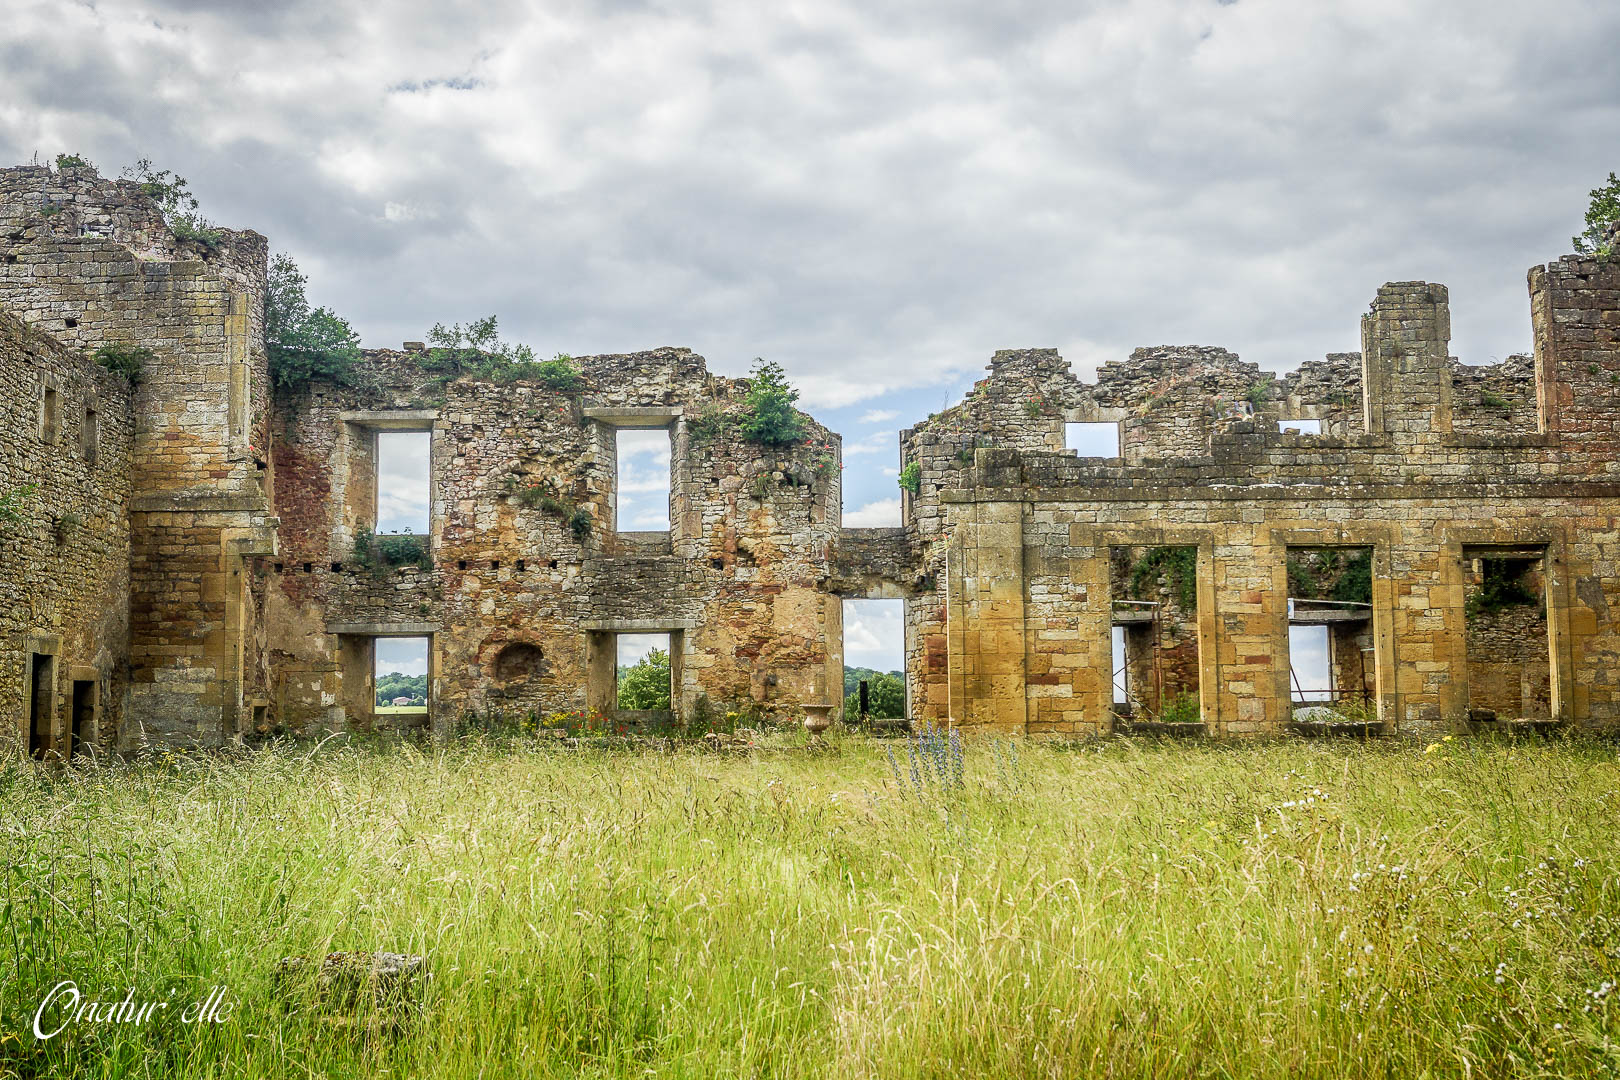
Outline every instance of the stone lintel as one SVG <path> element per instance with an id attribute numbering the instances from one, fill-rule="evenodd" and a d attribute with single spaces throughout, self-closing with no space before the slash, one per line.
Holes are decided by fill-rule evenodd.
<path id="1" fill-rule="evenodd" d="M 131 512 L 156 513 L 191 513 L 204 512 L 227 513 L 264 513 L 269 507 L 263 495 L 215 494 L 191 492 L 175 492 L 136 496 L 130 500 Z"/>
<path id="2" fill-rule="evenodd" d="M 348 410 L 339 412 L 339 419 L 344 422 L 381 430 L 428 430 L 440 417 L 437 409 L 397 410 Z"/>
<path id="3" fill-rule="evenodd" d="M 683 409 L 678 407 L 589 406 L 582 410 L 585 417 L 616 427 L 635 428 L 653 428 L 668 427 L 683 417 Z"/>
<path id="4" fill-rule="evenodd" d="M 441 629 L 438 621 L 417 620 L 411 621 L 328 623 L 325 630 L 329 634 L 385 637 L 394 636 L 418 636 L 436 633 Z"/>
<path id="5" fill-rule="evenodd" d="M 634 619 L 630 618 L 587 620 L 579 624 L 588 631 L 625 633 L 656 633 L 692 629 L 701 625 L 701 621 L 695 618 L 685 617 L 670 618 Z"/>

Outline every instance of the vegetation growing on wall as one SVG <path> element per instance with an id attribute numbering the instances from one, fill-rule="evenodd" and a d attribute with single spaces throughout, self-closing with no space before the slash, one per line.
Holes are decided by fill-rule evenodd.
<path id="1" fill-rule="evenodd" d="M 585 377 L 572 357 L 560 353 L 548 361 L 537 360 L 531 346 L 500 340 L 497 316 L 491 315 L 464 325 L 457 323 L 449 327 L 436 323 L 427 335 L 430 346 L 421 361 L 423 369 L 435 375 L 441 385 L 464 375 L 499 383 L 531 381 L 564 393 L 575 393 L 585 388 Z"/>
<path id="2" fill-rule="evenodd" d="M 1526 606 L 1540 606 L 1541 598 L 1528 582 L 1528 574 L 1534 564 L 1533 560 L 1516 558 L 1482 558 L 1482 580 L 1477 590 L 1472 591 L 1465 604 L 1465 614 L 1469 617 L 1495 613 L 1508 608 Z"/>
<path id="3" fill-rule="evenodd" d="M 639 710 L 666 710 L 671 708 L 671 680 L 669 655 L 665 650 L 654 648 L 634 665 L 620 668 L 618 672 L 618 704 L 620 708 Z"/>
<path id="4" fill-rule="evenodd" d="M 1160 577 L 1165 577 L 1179 606 L 1185 611 L 1191 612 L 1197 609 L 1196 567 L 1197 563 L 1196 547 L 1184 546 L 1150 548 L 1132 564 L 1130 571 L 1129 591 L 1132 598 L 1142 600 L 1153 599 L 1148 594 L 1154 590 Z"/>
<path id="5" fill-rule="evenodd" d="M 906 464 L 900 471 L 897 481 L 899 487 L 916 497 L 920 492 L 921 472 L 920 463 L 913 461 Z"/>
<path id="6" fill-rule="evenodd" d="M 58 171 L 74 168 L 87 168 L 94 170 L 95 166 L 88 158 L 76 153 L 58 153 L 55 158 L 55 163 Z"/>
<path id="7" fill-rule="evenodd" d="M 805 434 L 805 418 L 793 407 L 800 394 L 788 382 L 784 370 L 779 364 L 756 358 L 750 374 L 750 383 L 738 422 L 741 433 L 748 440 L 767 445 L 786 445 L 798 442 Z"/>
<path id="8" fill-rule="evenodd" d="M 211 249 L 217 248 L 222 238 L 221 230 L 210 222 L 200 213 L 198 201 L 190 191 L 187 179 L 167 170 L 156 170 L 151 159 L 143 158 L 122 170 L 122 178 L 138 183 L 142 193 L 150 197 L 158 204 L 165 223 L 178 239 L 196 241 Z"/>
<path id="9" fill-rule="evenodd" d="M 344 385 L 350 383 L 360 354 L 358 337 L 348 322 L 324 307 L 312 309 L 305 293 L 306 278 L 291 257 L 283 253 L 274 258 L 269 266 L 265 307 L 265 324 L 269 369 L 275 387 L 293 392 L 318 379 Z"/>
<path id="10" fill-rule="evenodd" d="M 356 528 L 352 560 L 356 566 L 380 577 L 389 569 L 411 565 L 423 570 L 432 570 L 432 564 L 426 538 L 415 534 L 376 534 L 368 527 Z"/>
<path id="11" fill-rule="evenodd" d="M 542 479 L 529 479 L 518 473 L 508 474 L 503 483 L 506 493 L 523 506 L 544 511 L 562 519 L 579 543 L 584 543 L 590 536 L 594 522 L 588 510 L 564 497 L 553 481 Z"/>
<path id="12" fill-rule="evenodd" d="M 110 343 L 98 347 L 92 355 L 96 362 L 108 370 L 121 375 L 128 379 L 132 386 L 138 385 L 142 382 L 146 365 L 156 359 L 154 352 L 147 347 Z"/>
<path id="13" fill-rule="evenodd" d="M 1611 233 L 1620 221 L 1620 179 L 1612 171 L 1608 176 L 1606 183 L 1590 192 L 1590 201 L 1585 217 L 1586 229 L 1579 235 L 1572 238 L 1572 245 L 1578 254 L 1593 255 L 1601 259 L 1609 259 L 1615 255 Z"/>
<path id="14" fill-rule="evenodd" d="M 24 516 L 24 507 L 38 491 L 39 484 L 28 484 L 0 492 L 0 524 L 13 524 L 21 522 Z"/>
<path id="15" fill-rule="evenodd" d="M 1288 593 L 1290 597 L 1371 604 L 1371 553 L 1367 550 L 1314 549 L 1307 551 L 1290 551 L 1287 558 Z"/>

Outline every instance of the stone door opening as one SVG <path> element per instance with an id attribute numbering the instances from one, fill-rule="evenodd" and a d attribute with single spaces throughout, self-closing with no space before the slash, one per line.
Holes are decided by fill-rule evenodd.
<path id="1" fill-rule="evenodd" d="M 1535 548 L 1463 548 L 1464 608 L 1469 719 L 1477 722 L 1546 721 L 1552 718 L 1551 651 L 1543 549 Z"/>
<path id="2" fill-rule="evenodd" d="M 1286 555 L 1290 719 L 1307 723 L 1371 723 L 1378 720 L 1374 691 L 1376 687 L 1371 596 L 1372 547 L 1337 548 L 1290 546 Z"/>
<path id="3" fill-rule="evenodd" d="M 906 671 L 907 601 L 897 598 L 845 598 L 842 603 L 843 704 L 845 722 L 854 724 L 861 719 L 860 682 L 867 682 L 867 718 L 875 721 L 904 719 L 911 714 Z"/>
<path id="4" fill-rule="evenodd" d="M 1111 646 L 1116 716 L 1135 722 L 1202 723 L 1200 692 L 1200 645 L 1198 623 L 1197 547 L 1185 545 L 1162 546 L 1117 546 L 1110 549 Z"/>
<path id="5" fill-rule="evenodd" d="M 29 712 L 28 733 L 30 757 L 42 760 L 53 746 L 52 730 L 54 715 L 55 657 L 49 654 L 33 653 L 30 660 L 31 690 L 29 697 Z"/>
<path id="6" fill-rule="evenodd" d="M 587 707 L 600 720 L 629 731 L 654 729 L 680 722 L 690 701 L 683 703 L 683 661 L 685 630 L 641 624 L 625 630 L 591 630 L 587 637 Z"/>
<path id="7" fill-rule="evenodd" d="M 373 712 L 381 726 L 403 729 L 427 727 L 429 720 L 431 638 L 424 636 L 378 637 L 373 641 L 372 686 Z"/>

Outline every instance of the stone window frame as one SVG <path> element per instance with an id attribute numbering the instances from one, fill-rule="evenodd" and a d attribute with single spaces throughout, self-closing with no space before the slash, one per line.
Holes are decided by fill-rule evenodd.
<path id="1" fill-rule="evenodd" d="M 1291 715 L 1292 692 L 1289 635 L 1287 556 L 1289 547 L 1372 550 L 1372 621 L 1374 684 L 1373 700 L 1381 730 L 1390 735 L 1397 731 L 1399 712 L 1395 678 L 1397 649 L 1393 631 L 1394 593 L 1392 550 L 1395 538 L 1395 525 L 1364 523 L 1316 528 L 1272 527 L 1269 532 L 1273 566 L 1273 595 L 1284 597 L 1273 618 L 1273 655 L 1289 657 L 1290 663 L 1279 666 L 1273 691 L 1279 701 L 1288 703 Z"/>
<path id="2" fill-rule="evenodd" d="M 611 461 L 612 489 L 604 495 L 601 509 L 604 516 L 612 519 L 605 522 L 602 531 L 605 538 L 639 538 L 644 547 L 648 542 L 661 547 L 665 539 L 671 547 L 682 537 L 675 505 L 683 461 L 678 449 L 680 429 L 684 421 L 684 408 L 677 406 L 588 406 L 582 409 L 583 416 L 593 423 L 594 442 L 603 458 Z M 630 531 L 621 530 L 617 519 L 618 485 L 617 432 L 622 429 L 643 430 L 665 429 L 670 441 L 670 476 L 669 480 L 670 526 L 668 530 Z"/>
<path id="3" fill-rule="evenodd" d="M 59 678 L 59 693 L 65 690 L 66 698 L 62 704 L 66 705 L 62 735 L 69 743 L 69 757 L 77 756 L 82 745 L 98 747 L 103 719 L 100 671 L 95 666 L 76 664 L 68 667 L 65 688 Z M 80 732 L 76 742 L 72 731 L 73 711 L 73 687 L 79 683 L 89 683 L 91 687 L 91 699 L 90 704 L 91 728 L 89 732 Z"/>
<path id="4" fill-rule="evenodd" d="M 99 397 L 92 392 L 87 392 L 83 402 L 78 446 L 80 455 L 87 465 L 94 466 L 99 462 L 100 437 L 100 420 L 101 412 Z"/>
<path id="5" fill-rule="evenodd" d="M 420 621 L 328 623 L 325 629 L 327 634 L 338 638 L 337 654 L 340 674 L 344 679 L 342 698 L 347 725 L 353 730 L 357 712 L 376 724 L 375 683 L 375 643 L 380 638 L 421 638 L 427 640 L 427 724 L 430 731 L 440 732 L 447 730 L 436 691 L 440 674 L 439 637 L 442 627 L 438 621 Z M 347 675 L 358 661 L 366 673 L 363 687 L 349 685 Z"/>
<path id="6" fill-rule="evenodd" d="M 1442 718 L 1456 730 L 1465 730 L 1468 705 L 1470 699 L 1466 642 L 1465 592 L 1472 555 L 1465 555 L 1465 549 L 1496 548 L 1507 550 L 1541 549 L 1545 612 L 1547 617 L 1549 661 L 1549 716 L 1553 721 L 1566 723 L 1578 719 L 1573 708 L 1574 673 L 1570 618 L 1570 587 L 1568 569 L 1568 537 L 1565 528 L 1554 524 L 1515 523 L 1503 528 L 1464 525 L 1444 527 L 1441 540 L 1442 582 L 1450 594 L 1446 632 L 1454 656 L 1458 658 L 1442 702 Z"/>
<path id="7" fill-rule="evenodd" d="M 37 433 L 41 442 L 48 444 L 56 444 L 60 439 L 62 427 L 62 397 L 60 381 L 53 373 L 43 372 L 39 384 Z"/>
<path id="8" fill-rule="evenodd" d="M 423 537 L 429 551 L 433 551 L 442 525 L 437 509 L 439 485 L 434 466 L 442 435 L 439 410 L 393 410 L 345 410 L 338 413 L 340 457 L 343 473 L 343 508 L 355 518 L 354 527 L 368 527 L 375 531 L 379 517 L 378 503 L 380 496 L 378 434 L 385 432 L 426 432 L 429 436 L 428 464 L 427 530 Z M 371 470 L 371 497 L 362 514 L 346 494 L 354 473 L 351 453 L 342 447 L 352 446 L 356 439 L 364 439 Z"/>
<path id="9" fill-rule="evenodd" d="M 585 620 L 581 625 L 585 641 L 587 707 L 596 709 L 606 716 L 613 716 L 618 709 L 617 638 L 620 634 L 665 634 L 669 635 L 671 679 L 671 711 L 673 719 L 678 723 L 686 714 L 683 691 L 686 659 L 691 647 L 691 632 L 701 625 L 696 618 L 670 618 Z"/>
<path id="10" fill-rule="evenodd" d="M 1130 410 L 1118 407 L 1105 407 L 1094 405 L 1063 408 L 1060 424 L 1056 428 L 1055 448 L 1058 452 L 1079 454 L 1067 447 L 1067 424 L 1100 424 L 1111 423 L 1115 425 L 1115 454 L 1111 456 L 1087 456 L 1080 459 L 1114 463 L 1123 463 L 1125 442 L 1124 422 L 1130 414 Z"/>

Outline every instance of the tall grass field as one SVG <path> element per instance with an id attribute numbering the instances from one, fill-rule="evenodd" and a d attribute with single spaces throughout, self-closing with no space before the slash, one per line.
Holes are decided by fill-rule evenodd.
<path id="1" fill-rule="evenodd" d="M 233 756 L 164 755 L 143 763 L 48 772 L 17 761 L 0 773 L 0 1075 L 28 1077 L 1613 1077 L 1620 1074 L 1620 765 L 1612 742 L 1288 742 L 1237 745 L 839 739 L 813 751 L 783 740 L 749 752 L 655 751 L 480 740 L 430 748 L 289 745 Z M 427 974 L 397 996 L 334 992 L 314 975 L 329 952 L 423 955 Z M 151 1007 L 144 1022 L 101 1019 L 126 1000 Z M 64 981 L 97 1007 L 68 1009 Z"/>

